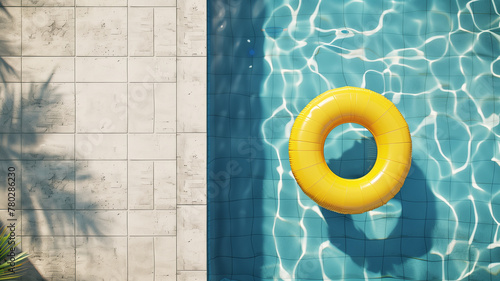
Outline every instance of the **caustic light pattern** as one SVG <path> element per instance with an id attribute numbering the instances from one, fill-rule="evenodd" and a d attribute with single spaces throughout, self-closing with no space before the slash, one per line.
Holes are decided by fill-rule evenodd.
<path id="1" fill-rule="evenodd" d="M 336 1 L 290 1 L 276 1 L 263 28 L 266 33 L 264 45 L 265 59 L 270 70 L 262 89 L 262 96 L 270 96 L 276 101 L 261 128 L 266 144 L 272 147 L 275 159 L 272 169 L 277 175 L 275 183 L 277 201 L 272 230 L 274 256 L 278 257 L 279 271 L 273 278 L 284 280 L 343 280 L 347 279 L 366 280 L 383 277 L 404 280 L 490 280 L 500 273 L 499 237 L 500 217 L 500 132 L 499 95 L 495 93 L 500 83 L 500 47 L 499 8 L 496 1 L 378 1 L 371 3 L 360 1 L 345 1 L 343 6 Z M 324 91 L 346 85 L 367 88 L 382 94 L 394 103 L 407 120 L 413 141 L 413 163 L 407 180 L 400 193 L 385 206 L 364 214 L 345 217 L 324 211 L 302 193 L 294 182 L 288 161 L 288 138 L 295 118 L 310 100 Z M 349 134 L 362 138 L 366 130 L 351 126 L 345 126 L 324 149 L 331 149 Z M 347 142 L 343 150 L 358 149 L 359 141 Z M 289 208 L 290 198 L 295 198 L 298 208 Z"/>

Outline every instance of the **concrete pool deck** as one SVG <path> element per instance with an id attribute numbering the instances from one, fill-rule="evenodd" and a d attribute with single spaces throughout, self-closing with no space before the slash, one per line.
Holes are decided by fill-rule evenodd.
<path id="1" fill-rule="evenodd" d="M 0 153 L 0 181 L 5 182 L 8 167 L 15 167 L 17 179 L 17 233 L 22 239 L 21 249 L 30 253 L 31 272 L 21 280 L 206 280 L 206 9 L 205 0 L 1 0 L 4 7 L 0 14 L 0 99 L 2 103 L 0 136 L 3 143 Z M 0 196 L 0 216 L 3 225 L 8 221 L 7 190 L 5 183 Z"/>

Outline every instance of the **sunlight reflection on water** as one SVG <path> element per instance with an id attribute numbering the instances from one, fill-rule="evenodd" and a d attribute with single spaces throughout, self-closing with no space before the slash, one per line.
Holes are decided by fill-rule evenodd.
<path id="1" fill-rule="evenodd" d="M 439 1 L 377 1 L 373 4 L 347 0 L 342 7 L 337 1 L 311 1 L 284 0 L 276 1 L 262 30 L 266 32 L 265 59 L 271 70 L 264 83 L 261 94 L 281 101 L 273 107 L 262 126 L 266 143 L 273 148 L 276 166 L 272 169 L 279 172 L 275 184 L 278 203 L 274 213 L 272 246 L 268 249 L 269 255 L 279 257 L 279 273 L 269 278 L 288 280 L 300 280 L 307 277 L 311 280 L 367 280 L 389 277 L 398 280 L 487 280 L 500 272 L 498 261 L 500 203 L 497 191 L 500 187 L 499 109 L 500 99 L 494 90 L 500 81 L 500 58 L 499 13 L 494 1 L 449 2 Z M 363 215 L 339 216 L 320 209 L 301 192 L 290 171 L 287 139 L 294 119 L 309 101 L 326 90 L 347 85 L 367 88 L 382 94 L 394 102 L 408 122 L 413 142 L 413 166 L 402 192 L 387 205 Z M 343 152 L 355 148 L 359 140 L 344 140 Z M 395 241 L 401 244 L 394 252 L 384 246 Z M 380 247 L 380 252 L 374 254 L 370 248 Z M 268 132 L 281 132 L 281 138 Z M 289 229 L 285 239 L 282 229 Z M 346 131 L 354 128 L 345 125 Z M 423 198 L 414 198 L 423 193 Z"/>

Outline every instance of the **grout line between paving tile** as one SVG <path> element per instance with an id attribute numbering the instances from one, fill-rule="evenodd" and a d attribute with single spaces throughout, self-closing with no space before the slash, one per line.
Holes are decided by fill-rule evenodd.
<path id="1" fill-rule="evenodd" d="M 126 14 L 126 18 L 127 24 L 126 23 L 127 33 L 127 42 L 126 46 L 127 50 L 126 70 L 127 76 L 127 87 L 126 92 L 127 90 L 126 107 L 126 129 L 127 133 L 126 142 L 126 161 L 127 165 L 126 166 L 127 191 L 126 210 L 127 208 L 126 215 L 126 229 L 127 235 L 126 244 L 127 248 L 126 261 L 126 275 L 129 280 L 129 259 L 128 255 L 129 251 L 129 241 L 130 237 L 129 230 L 129 199 L 130 195 L 129 186 L 129 60 L 130 56 L 129 43 L 130 38 L 129 31 L 129 26 L 130 22 L 129 17 L 129 0 L 127 0 Z"/>
<path id="2" fill-rule="evenodd" d="M 179 24 L 178 9 L 178 5 L 176 0 L 175 13 L 175 53 L 176 57 L 175 61 L 176 67 L 175 72 L 176 70 L 175 80 L 176 84 L 175 85 L 175 102 L 176 100 L 175 107 L 175 129 L 176 137 L 175 148 L 176 152 L 175 175 L 175 208 L 176 212 L 175 216 L 176 222 L 176 234 L 175 245 L 176 251 L 175 260 L 176 268 L 175 266 L 176 273 L 176 277 L 179 270 L 178 255 L 179 257 L 178 241 L 177 236 L 179 232 L 178 218 L 179 214 L 178 206 L 178 188 L 179 190 L 178 181 L 178 157 L 179 153 L 178 148 L 178 124 L 179 120 L 178 119 L 178 115 L 179 111 L 178 110 L 179 94 L 178 89 L 179 81 L 178 76 L 179 78 L 178 67 L 178 35 L 179 37 L 178 28 Z"/>
<path id="3" fill-rule="evenodd" d="M 73 178 L 74 182 L 73 191 L 73 215 L 74 231 L 73 235 L 74 257 L 74 270 L 75 280 L 77 277 L 77 244 L 76 237 L 77 230 L 76 226 L 77 224 L 76 220 L 77 200 L 76 198 L 77 194 L 76 190 L 77 182 L 76 171 L 77 167 L 76 154 L 76 143 L 77 121 L 77 99 L 76 78 L 77 68 L 76 64 L 77 46 L 77 21 L 76 4 L 73 0 L 74 6 L 73 4 L 74 30 L 74 42 L 73 59 L 74 71 L 73 75 L 74 93 L 74 121 L 73 150 L 74 148 L 73 155 Z"/>

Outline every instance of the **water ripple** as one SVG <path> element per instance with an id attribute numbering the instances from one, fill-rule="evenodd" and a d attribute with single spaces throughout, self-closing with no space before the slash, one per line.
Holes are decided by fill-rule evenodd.
<path id="1" fill-rule="evenodd" d="M 494 1 L 473 0 L 462 5 L 459 1 L 448 4 L 438 1 L 379 1 L 374 4 L 361 1 L 346 1 L 340 6 L 337 1 L 280 0 L 275 2 L 262 29 L 265 35 L 265 58 L 270 70 L 262 89 L 262 96 L 274 100 L 272 112 L 263 123 L 262 130 L 266 144 L 273 148 L 273 157 L 277 206 L 273 215 L 273 252 L 267 254 L 279 258 L 279 271 L 274 280 L 299 280 L 307 275 L 310 280 L 342 280 L 350 278 L 369 280 L 388 277 L 399 280 L 420 280 L 424 279 L 463 280 L 469 278 L 488 278 L 483 274 L 500 274 L 500 264 L 487 258 L 492 250 L 499 247 L 500 212 L 499 189 L 500 144 L 498 145 L 500 117 L 498 110 L 500 99 L 495 93 L 500 77 L 500 61 L 499 8 Z M 394 102 L 407 120 L 413 140 L 414 165 L 423 172 L 423 177 L 416 177 L 410 172 L 408 178 L 429 188 L 431 193 L 424 202 L 402 197 L 364 216 L 337 217 L 345 222 L 328 234 L 329 222 L 318 207 L 294 183 L 288 162 L 287 141 L 294 118 L 311 99 L 326 90 L 346 85 L 374 89 Z M 432 219 L 436 224 L 424 234 L 429 236 L 431 249 L 416 256 L 407 256 L 403 253 L 381 258 L 380 268 L 364 266 L 363 257 L 350 255 L 346 249 L 353 233 L 364 233 L 361 239 L 374 245 L 379 241 L 412 238 L 403 235 L 389 236 L 404 230 L 407 224 L 418 224 L 409 205 L 434 204 L 436 212 L 431 219 L 428 213 L 423 227 Z M 279 228 L 294 225 L 290 235 L 295 239 L 282 240 Z M 288 255 L 292 242 L 299 248 L 294 259 Z M 345 225 L 350 221 L 357 230 L 349 233 Z"/>

